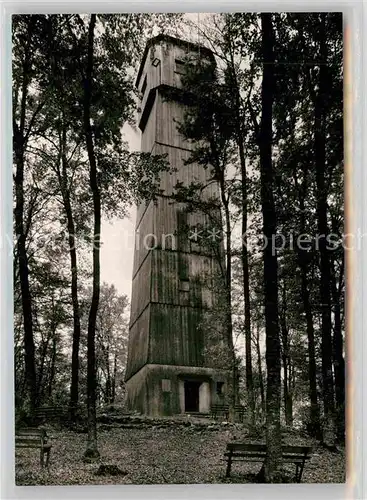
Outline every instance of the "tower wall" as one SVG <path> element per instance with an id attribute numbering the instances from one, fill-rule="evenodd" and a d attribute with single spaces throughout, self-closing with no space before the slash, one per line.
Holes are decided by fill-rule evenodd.
<path id="1" fill-rule="evenodd" d="M 139 125 L 142 131 L 141 150 L 158 154 L 166 154 L 170 165 L 176 168 L 175 172 L 162 172 L 160 176 L 160 187 L 163 192 L 157 199 L 140 205 L 137 212 L 128 358 L 126 373 L 127 406 L 140 412 L 153 415 L 167 415 L 191 411 L 209 411 L 210 405 L 225 397 L 227 378 L 226 372 L 211 361 L 206 353 L 210 342 L 210 335 L 201 326 L 204 313 L 213 306 L 213 295 L 202 276 L 215 272 L 219 264 L 209 249 L 183 235 L 182 226 L 209 225 L 208 217 L 202 213 L 186 213 L 184 203 L 178 203 L 171 198 L 178 180 L 186 186 L 195 181 L 209 186 L 201 192 L 204 199 L 218 196 L 218 188 L 210 179 L 210 171 L 195 163 L 184 165 L 195 145 L 184 139 L 177 129 L 177 123 L 183 120 L 184 108 L 180 102 L 166 99 L 167 88 L 179 88 L 184 58 L 190 51 L 196 53 L 201 50 L 201 55 L 213 63 L 213 57 L 209 50 L 166 36 L 159 36 L 148 43 L 138 75 L 137 85 L 142 94 L 141 111 Z M 222 388 L 218 391 L 218 382 Z"/>

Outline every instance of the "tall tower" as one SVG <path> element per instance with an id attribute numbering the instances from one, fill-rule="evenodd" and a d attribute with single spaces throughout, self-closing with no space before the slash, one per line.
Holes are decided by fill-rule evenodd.
<path id="1" fill-rule="evenodd" d="M 202 326 L 203 313 L 213 306 L 213 292 L 206 286 L 202 276 L 215 271 L 218 261 L 208 249 L 188 237 L 181 228 L 197 224 L 206 225 L 206 215 L 189 213 L 185 209 L 185 203 L 178 203 L 171 198 L 177 181 L 187 186 L 194 182 L 209 186 L 202 190 L 202 197 L 217 197 L 217 186 L 210 181 L 210 171 L 195 163 L 185 164 L 194 146 L 179 133 L 177 126 L 184 116 L 184 106 L 181 98 L 172 99 L 172 89 L 180 96 L 180 79 L 185 70 L 187 56 L 198 56 L 214 66 L 215 62 L 212 52 L 206 48 L 164 35 L 159 35 L 148 42 L 143 56 L 136 83 L 141 95 L 141 108 L 139 124 L 142 133 L 141 150 L 155 154 L 166 154 L 171 166 L 175 167 L 175 173 L 162 172 L 160 178 L 162 194 L 156 200 L 139 206 L 137 210 L 136 231 L 127 368 L 125 377 L 127 392 L 127 406 L 144 414 L 157 415 L 169 415 L 188 412 L 208 412 L 211 404 L 226 399 L 227 378 L 226 371 L 218 368 L 207 354 L 210 341 L 210 332 Z M 167 100 L 167 90 L 171 97 Z"/>

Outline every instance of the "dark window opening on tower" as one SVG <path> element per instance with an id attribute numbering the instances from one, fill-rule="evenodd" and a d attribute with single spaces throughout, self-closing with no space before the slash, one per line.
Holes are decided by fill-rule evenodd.
<path id="1" fill-rule="evenodd" d="M 182 210 L 178 210 L 177 215 L 177 228 L 178 232 L 177 236 L 178 244 L 178 249 L 182 251 L 189 251 L 189 236 L 188 229 L 189 231 L 188 220 L 188 213 Z"/>
<path id="2" fill-rule="evenodd" d="M 185 73 L 185 63 L 182 61 L 176 60 L 175 74 L 176 73 L 180 75 L 184 75 Z"/>
<path id="3" fill-rule="evenodd" d="M 217 382 L 216 385 L 216 391 L 217 395 L 223 395 L 223 392 L 224 382 Z"/>
<path id="4" fill-rule="evenodd" d="M 189 281 L 189 263 L 187 254 L 185 253 L 180 252 L 178 256 L 178 267 L 179 277 L 180 281 Z"/>
<path id="5" fill-rule="evenodd" d="M 180 291 L 187 292 L 189 292 L 190 288 L 190 284 L 189 279 L 181 279 L 179 285 L 179 287 Z"/>

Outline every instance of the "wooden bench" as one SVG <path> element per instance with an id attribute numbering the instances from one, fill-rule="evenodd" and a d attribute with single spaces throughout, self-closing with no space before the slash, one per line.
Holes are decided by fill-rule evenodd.
<path id="1" fill-rule="evenodd" d="M 211 406 L 211 416 L 214 420 L 218 418 L 218 416 L 223 416 L 227 421 L 229 417 L 229 405 L 220 404 L 216 404 Z M 243 419 L 245 410 L 244 406 L 240 405 L 235 405 L 234 409 L 234 413 L 238 416 L 240 422 L 243 422 Z"/>
<path id="2" fill-rule="evenodd" d="M 223 416 L 227 421 L 229 414 L 229 405 L 220 404 L 216 404 L 211 406 L 211 415 L 213 419 L 217 419 L 218 417 L 219 416 Z"/>
<path id="3" fill-rule="evenodd" d="M 30 428 L 26 429 L 21 429 L 16 431 L 15 442 L 15 448 L 40 448 L 40 464 L 42 468 L 44 465 L 44 456 L 46 453 L 46 467 L 48 467 L 51 448 L 51 444 L 49 444 L 48 439 L 47 433 L 45 429 Z"/>
<path id="4" fill-rule="evenodd" d="M 239 419 L 240 422 L 244 422 L 243 421 L 245 411 L 245 407 L 242 405 L 236 405 L 234 408 L 235 415 L 238 415 Z"/>
<path id="5" fill-rule="evenodd" d="M 264 462 L 266 457 L 266 445 L 257 443 L 250 444 L 240 443 L 228 443 L 225 455 L 227 462 L 226 477 L 230 477 L 232 462 L 236 461 L 253 462 Z M 295 482 L 300 483 L 305 463 L 305 461 L 311 459 L 312 447 L 308 446 L 298 446 L 282 445 L 282 459 L 283 463 L 294 463 L 296 466 Z"/>
<path id="6" fill-rule="evenodd" d="M 50 422 L 59 421 L 65 418 L 66 414 L 66 410 L 62 407 L 52 406 L 42 406 L 44 407 L 37 408 L 35 411 L 35 418 L 39 421 L 46 421 Z"/>

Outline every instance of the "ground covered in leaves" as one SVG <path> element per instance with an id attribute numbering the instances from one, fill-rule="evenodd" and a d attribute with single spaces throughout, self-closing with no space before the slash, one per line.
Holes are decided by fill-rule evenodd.
<path id="1" fill-rule="evenodd" d="M 85 433 L 49 428 L 52 446 L 49 469 L 40 470 L 39 451 L 35 449 L 16 449 L 16 485 L 73 485 L 96 484 L 157 484 L 224 483 L 243 483 L 254 482 L 255 475 L 261 467 L 261 463 L 249 463 L 237 462 L 233 466 L 230 480 L 225 478 L 225 462 L 223 458 L 227 442 L 234 440 L 246 442 L 263 441 L 260 435 L 250 436 L 244 425 L 223 423 L 202 422 L 188 419 L 175 422 L 166 420 L 108 422 L 99 424 L 98 445 L 101 456 L 95 463 L 86 463 L 83 458 L 87 437 Z M 344 449 L 340 449 L 337 453 L 329 451 L 296 432 L 286 432 L 283 437 L 284 444 L 312 444 L 314 448 L 312 459 L 306 464 L 301 482 L 308 483 L 345 483 L 345 458 Z M 290 465 L 285 471 L 290 483 L 293 479 L 294 466 Z"/>

